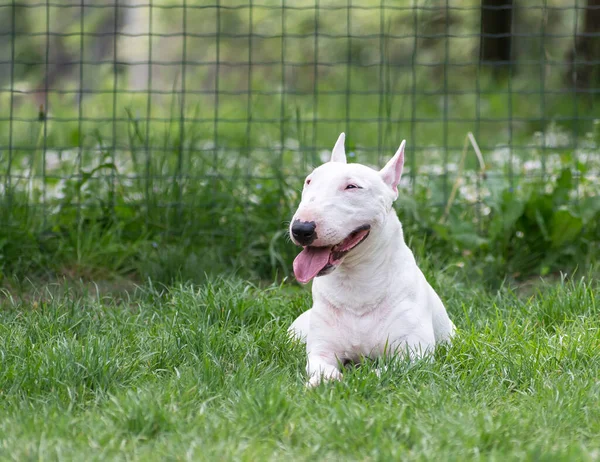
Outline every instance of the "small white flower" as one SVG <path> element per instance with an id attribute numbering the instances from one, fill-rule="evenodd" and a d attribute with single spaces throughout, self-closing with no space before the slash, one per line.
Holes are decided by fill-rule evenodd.
<path id="1" fill-rule="evenodd" d="M 466 201 L 470 203 L 474 203 L 477 202 L 478 198 L 476 187 L 474 185 L 470 184 L 471 185 L 463 185 L 459 187 L 459 190 L 461 195 Z"/>
<path id="2" fill-rule="evenodd" d="M 524 172 L 528 172 L 541 169 L 541 161 L 537 160 L 529 160 L 524 162 L 523 166 Z"/>
<path id="3" fill-rule="evenodd" d="M 436 175 L 442 175 L 444 171 L 443 167 L 442 166 L 437 164 L 432 164 L 434 165 L 425 165 L 420 167 L 420 170 L 422 174 Z"/>

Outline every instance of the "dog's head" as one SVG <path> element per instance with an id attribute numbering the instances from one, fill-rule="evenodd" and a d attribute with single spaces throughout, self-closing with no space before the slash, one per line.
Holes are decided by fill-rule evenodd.
<path id="1" fill-rule="evenodd" d="M 398 186 L 403 168 L 405 140 L 403 141 L 396 153 L 383 169 L 377 171 L 360 164 L 347 164 L 344 146 L 345 134 L 341 133 L 333 149 L 330 161 L 315 169 L 305 180 L 301 202 L 290 224 L 290 234 L 293 242 L 304 248 L 294 261 L 294 272 L 299 282 L 306 283 L 315 277 L 327 274 L 332 271 L 343 262 L 344 258 L 383 224 L 398 194 Z"/>

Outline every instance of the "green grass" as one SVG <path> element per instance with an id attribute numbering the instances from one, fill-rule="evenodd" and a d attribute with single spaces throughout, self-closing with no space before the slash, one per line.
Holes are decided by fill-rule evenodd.
<path id="1" fill-rule="evenodd" d="M 76 92 L 50 95 L 47 115 L 27 94 L 10 94 L 8 76 L 1 76 L 0 107 L 12 108 L 0 122 L 0 440 L 0 459 L 274 459 L 506 459 L 593 460 L 600 458 L 599 378 L 597 283 L 571 282 L 535 287 L 532 295 L 516 295 L 502 281 L 593 267 L 600 254 L 600 196 L 598 192 L 600 125 L 595 121 L 598 98 L 565 90 L 563 57 L 572 46 L 571 38 L 551 46 L 516 35 L 517 64 L 510 78 L 495 78 L 477 63 L 479 20 L 473 9 L 454 10 L 449 32 L 435 9 L 387 11 L 383 25 L 379 8 L 327 11 L 254 7 L 252 20 L 242 8 L 220 10 L 220 31 L 276 36 L 263 41 L 221 37 L 217 48 L 217 9 L 188 9 L 188 25 L 208 39 L 187 38 L 187 58 L 192 61 L 234 63 L 238 66 L 187 66 L 184 98 L 179 97 L 181 66 L 175 62 L 153 77 L 153 94 L 130 94 L 128 73 L 112 74 L 112 67 L 83 66 L 84 80 L 103 93 L 76 100 Z M 435 364 L 397 365 L 377 379 L 370 365 L 347 371 L 343 382 L 309 391 L 305 389 L 303 348 L 288 342 L 285 329 L 309 303 L 308 293 L 288 283 L 264 289 L 241 281 L 281 281 L 289 274 L 296 249 L 287 240 L 286 225 L 299 201 L 301 181 L 343 130 L 347 131 L 347 147 L 351 160 L 381 166 L 405 137 L 408 141 L 406 173 L 398 208 L 408 238 L 420 262 L 436 261 L 435 270 L 427 268 L 461 332 L 451 348 L 438 352 Z M 63 15 L 53 10 L 48 28 L 46 10 L 28 8 L 29 27 L 70 33 L 62 45 L 79 57 L 79 26 L 91 34 L 89 20 L 64 28 Z M 182 23 L 178 8 L 155 13 L 153 31 L 175 34 Z M 463 172 L 457 172 L 467 131 L 475 134 L 487 165 L 484 176 L 470 147 Z M 519 11 L 519 30 L 536 30 L 543 21 L 541 9 Z M 545 22 L 545 37 L 572 29 L 573 12 Z M 178 44 L 155 43 L 153 61 L 182 56 Z M 41 77 L 16 66 L 15 89 L 31 89 Z M 45 48 L 20 30 L 17 56 Z M 445 224 L 439 222 L 456 179 L 463 179 Z M 343 38 L 352 24 L 353 34 L 384 34 L 386 39 Z M 75 89 L 79 75 L 57 83 L 58 88 Z M 411 32 L 451 38 L 414 41 Z M 316 57 L 332 66 L 311 66 Z M 255 64 L 250 75 L 244 66 L 249 59 Z M 315 27 L 324 32 L 315 44 Z"/>
<path id="2" fill-rule="evenodd" d="M 598 460 L 600 452 L 600 383 L 598 283 L 585 278 L 550 285 L 538 284 L 528 297 L 505 288 L 493 293 L 484 292 L 475 282 L 464 283 L 444 270 L 428 271 L 431 281 L 439 291 L 460 331 L 451 347 L 437 351 L 435 363 L 400 364 L 387 370 L 379 379 L 370 364 L 347 370 L 343 381 L 311 390 L 304 389 L 304 350 L 287 339 L 286 330 L 292 319 L 310 305 L 309 293 L 289 284 L 262 289 L 238 280 L 217 279 L 200 286 L 188 285 L 161 287 L 146 284 L 130 295 L 96 291 L 94 287 L 50 286 L 12 298 L 6 293 L 0 311 L 0 458 L 7 460 L 284 460 L 565 460 Z"/>

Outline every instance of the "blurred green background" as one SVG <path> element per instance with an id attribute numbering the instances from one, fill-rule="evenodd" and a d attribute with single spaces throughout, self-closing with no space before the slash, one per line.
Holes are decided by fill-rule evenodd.
<path id="1" fill-rule="evenodd" d="M 598 252 L 600 212 L 598 193 L 600 6 L 598 0 L 464 1 L 451 0 L 345 1 L 142 1 L 42 2 L 0 2 L 0 274 L 5 284 L 28 277 L 65 275 L 93 279 L 120 276 L 136 279 L 200 279 L 210 272 L 235 272 L 261 281 L 288 276 L 296 250 L 286 237 L 286 225 L 298 200 L 303 177 L 324 159 L 341 131 L 347 132 L 347 150 L 353 160 L 378 168 L 392 155 L 402 139 L 407 139 L 407 160 L 398 210 L 415 251 L 492 284 L 594 265 Z"/>

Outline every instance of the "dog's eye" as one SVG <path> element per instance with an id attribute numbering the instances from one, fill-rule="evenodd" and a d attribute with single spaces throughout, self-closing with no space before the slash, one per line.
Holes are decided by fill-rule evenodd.
<path id="1" fill-rule="evenodd" d="M 347 185 L 345 189 L 347 190 L 350 189 L 358 189 L 360 188 L 356 185 L 354 184 L 350 184 L 348 185 Z"/>
<path id="2" fill-rule="evenodd" d="M 309 185 L 311 183 L 311 179 L 306 179 L 306 185 Z"/>

